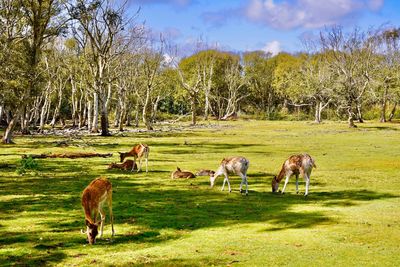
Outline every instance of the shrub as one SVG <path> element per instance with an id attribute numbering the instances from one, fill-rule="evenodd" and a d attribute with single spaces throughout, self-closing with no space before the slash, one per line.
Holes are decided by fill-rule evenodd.
<path id="1" fill-rule="evenodd" d="M 38 162 L 36 161 L 31 157 L 27 157 L 20 160 L 20 165 L 21 166 L 17 167 L 16 172 L 21 175 L 25 174 L 28 171 L 26 170 L 30 170 L 34 171 L 38 170 L 39 166 Z"/>

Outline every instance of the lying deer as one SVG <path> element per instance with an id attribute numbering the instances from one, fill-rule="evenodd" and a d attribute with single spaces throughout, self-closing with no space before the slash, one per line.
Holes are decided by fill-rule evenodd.
<path id="1" fill-rule="evenodd" d="M 279 174 L 273 178 L 272 183 L 272 192 L 278 192 L 279 184 L 284 177 L 286 177 L 284 186 L 281 193 L 284 194 L 284 192 L 291 176 L 294 175 L 296 176 L 296 193 L 299 193 L 298 186 L 298 177 L 300 173 L 305 180 L 306 185 L 305 194 L 303 195 L 307 196 L 308 195 L 310 179 L 311 172 L 313 167 L 316 168 L 315 162 L 310 155 L 306 154 L 300 154 L 298 155 L 293 155 L 288 158 L 283 164 L 281 170 Z"/>
<path id="2" fill-rule="evenodd" d="M 106 178 L 100 177 L 92 181 L 84 190 L 82 196 L 82 205 L 84 210 L 85 216 L 85 224 L 87 228 L 86 232 L 80 231 L 84 234 L 87 234 L 89 244 L 94 244 L 96 241 L 96 237 L 98 234 L 98 226 L 99 222 L 101 223 L 100 228 L 100 233 L 99 237 L 102 237 L 105 218 L 105 213 L 103 209 L 104 204 L 106 201 L 109 208 L 109 212 L 112 230 L 112 237 L 115 234 L 113 224 L 112 201 L 112 185 Z M 100 212 L 101 220 L 97 222 L 97 217 Z"/>
<path id="3" fill-rule="evenodd" d="M 210 176 L 214 174 L 215 174 L 215 172 L 211 170 L 203 170 L 205 169 L 198 171 L 196 174 L 196 176 Z"/>
<path id="4" fill-rule="evenodd" d="M 108 167 L 108 169 L 119 168 L 117 169 L 129 170 L 134 171 L 132 170 L 137 170 L 137 166 L 135 162 L 132 160 L 127 160 L 121 164 L 117 163 L 111 163 Z"/>
<path id="5" fill-rule="evenodd" d="M 213 187 L 216 179 L 218 176 L 223 175 L 225 176 L 222 187 L 221 191 L 223 191 L 226 181 L 228 185 L 229 192 L 231 192 L 230 181 L 229 183 L 228 173 L 233 173 L 239 175 L 242 179 L 240 186 L 240 193 L 242 193 L 242 185 L 246 183 L 246 196 L 248 193 L 248 189 L 247 172 L 249 165 L 249 160 L 243 157 L 238 156 L 236 157 L 232 157 L 224 158 L 221 162 L 220 167 L 214 172 L 216 173 L 211 173 L 210 178 L 211 187 Z"/>
<path id="6" fill-rule="evenodd" d="M 137 170 L 138 173 L 141 169 L 142 161 L 142 157 L 144 157 L 146 161 L 146 172 L 148 172 L 148 161 L 149 149 L 148 145 L 144 144 L 138 144 L 131 149 L 131 151 L 127 152 L 118 152 L 120 155 L 120 162 L 123 162 L 125 158 L 130 156 L 133 157 L 134 157 L 134 161 L 136 164 L 136 159 L 139 159 L 139 167 Z M 133 172 L 133 167 L 132 170 Z"/>
<path id="7" fill-rule="evenodd" d="M 188 179 L 191 178 L 195 178 L 196 176 L 192 173 L 188 171 L 181 171 L 181 170 L 178 166 L 176 171 L 175 169 L 175 171 L 171 173 L 171 177 L 172 179 L 179 178 L 184 178 Z"/>

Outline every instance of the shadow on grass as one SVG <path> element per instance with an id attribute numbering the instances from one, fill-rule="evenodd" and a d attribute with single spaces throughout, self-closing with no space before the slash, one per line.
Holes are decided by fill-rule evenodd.
<path id="1" fill-rule="evenodd" d="M 11 255 L 4 256 L 4 259 L 0 258 L 0 264 L 3 266 L 47 266 L 52 263 L 54 263 L 61 262 L 65 257 L 66 259 L 66 254 L 62 252 L 58 251 L 47 252 L 37 254 Z"/>
<path id="2" fill-rule="evenodd" d="M 143 173 L 133 175 L 129 173 L 110 179 L 113 184 L 113 208 L 116 224 L 136 225 L 142 231 L 117 233 L 112 243 L 118 244 L 129 243 L 160 243 L 181 237 L 185 232 L 208 227 L 223 227 L 227 225 L 250 223 L 262 223 L 274 225 L 264 231 L 279 231 L 287 229 L 306 228 L 336 223 L 335 219 L 321 211 L 293 211 L 292 206 L 313 204 L 317 203 L 323 206 L 344 206 L 359 205 L 363 202 L 399 197 L 395 195 L 367 190 L 349 190 L 329 192 L 311 192 L 308 198 L 288 192 L 284 195 L 265 192 L 250 191 L 248 196 L 238 194 L 239 177 L 231 177 L 233 193 L 220 192 L 222 178 L 213 189 L 209 188 L 208 177 L 185 180 L 161 179 L 152 172 L 147 175 Z M 20 264 L 35 265 L 44 265 L 62 261 L 67 256 L 55 248 L 62 247 L 78 247 L 85 243 L 85 238 L 77 232 L 85 226 L 80 201 L 81 192 L 94 177 L 85 174 L 77 178 L 76 174 L 68 173 L 75 163 L 71 162 L 60 167 L 59 172 L 65 172 L 69 175 L 56 178 L 42 177 L 22 177 L 18 179 L 1 178 L 0 182 L 7 182 L 1 186 L 0 196 L 17 195 L 25 195 L 0 201 L 0 220 L 17 220 L 21 215 L 26 219 L 31 218 L 52 237 L 51 243 L 40 242 L 38 233 L 29 232 L 16 234 L 5 227 L 0 228 L 0 244 L 12 246 L 30 246 L 37 251 L 29 255 L 8 255 L 4 260 L 0 260 L 0 265 L 10 261 Z M 269 176 L 271 174 L 259 173 L 248 173 L 255 178 L 250 185 L 259 188 L 270 186 L 270 179 L 265 180 L 257 177 Z M 52 161 L 45 167 L 47 172 L 51 172 L 51 168 L 56 168 L 58 161 Z M 106 219 L 105 236 L 109 235 L 109 223 Z M 111 244 L 106 240 L 99 240 L 98 245 Z M 180 264 L 173 261 L 163 262 L 154 262 L 164 264 Z M 159 171 L 154 173 L 164 174 L 168 171 Z M 76 235 L 70 236 L 75 231 Z M 45 218 L 39 218 L 45 214 Z"/>

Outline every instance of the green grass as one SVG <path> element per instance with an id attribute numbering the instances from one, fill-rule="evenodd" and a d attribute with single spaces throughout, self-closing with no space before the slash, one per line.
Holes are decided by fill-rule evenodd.
<path id="1" fill-rule="evenodd" d="M 38 159 L 39 168 L 21 176 L 12 168 L 0 168 L 0 265 L 119 266 L 145 265 L 166 266 L 263 266 L 278 265 L 301 266 L 394 266 L 400 263 L 400 181 L 399 176 L 400 160 L 400 128 L 398 124 L 381 124 L 369 122 L 350 130 L 345 123 L 324 123 L 320 125 L 304 122 L 238 121 L 219 123 L 209 128 L 185 128 L 181 131 L 144 133 L 131 133 L 105 138 L 94 136 L 77 140 L 72 146 L 61 148 L 54 145 L 63 137 L 16 137 L 16 145 L 0 145 L 0 163 L 19 165 L 20 154 L 71 151 L 114 152 L 113 158 L 65 159 Z M 80 202 L 80 194 L 87 184 L 97 176 L 107 176 L 113 184 L 113 203 L 116 237 L 110 241 L 111 230 L 107 219 L 104 236 L 93 246 L 87 245 L 84 235 L 79 232 L 84 226 L 84 217 Z M 185 180 L 170 180 L 170 174 L 177 166 L 193 171 L 203 168 L 215 169 L 222 158 L 231 155 L 242 155 L 250 159 L 249 178 L 249 193 L 247 197 L 238 193 L 240 178 L 234 175 L 231 180 L 233 193 L 221 192 L 222 178 L 218 178 L 216 186 L 211 189 L 207 177 Z M 314 157 L 318 168 L 313 170 L 309 197 L 295 194 L 294 178 L 289 184 L 285 195 L 271 194 L 271 180 L 289 154 L 307 152 Z M 126 151 L 139 141 L 150 145 L 149 173 L 131 173 L 106 169 L 107 164 L 118 159 L 117 151 Z M 304 192 L 303 180 L 299 189 Z"/>

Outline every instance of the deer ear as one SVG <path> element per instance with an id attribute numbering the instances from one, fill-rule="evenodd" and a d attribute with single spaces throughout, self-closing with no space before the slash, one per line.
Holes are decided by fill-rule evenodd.
<path id="1" fill-rule="evenodd" d="M 85 225 L 89 227 L 91 224 L 86 218 L 85 221 Z"/>
<path id="2" fill-rule="evenodd" d="M 180 173 L 181 171 L 181 170 L 178 166 L 177 169 Z"/>
<path id="3" fill-rule="evenodd" d="M 117 152 L 121 155 L 123 153 L 121 152 Z"/>

